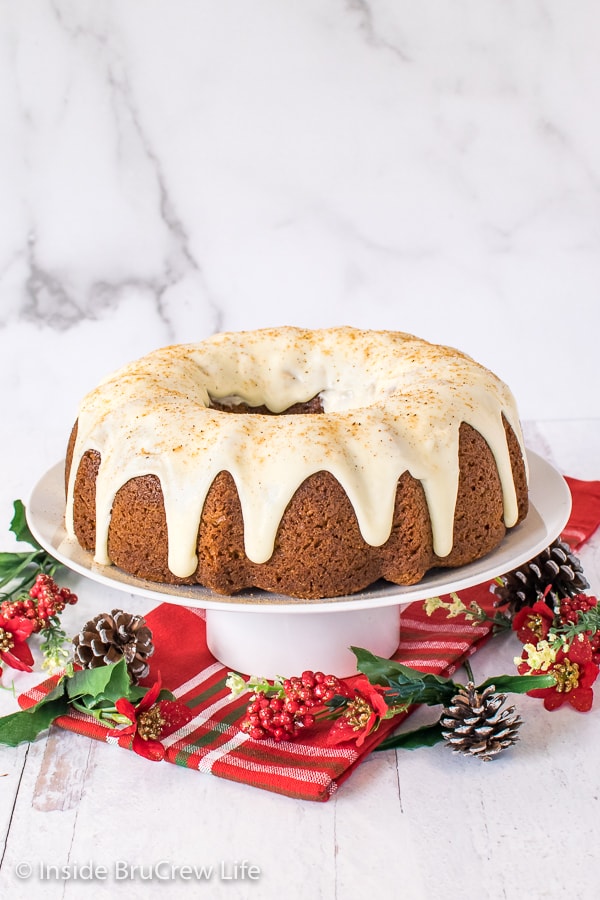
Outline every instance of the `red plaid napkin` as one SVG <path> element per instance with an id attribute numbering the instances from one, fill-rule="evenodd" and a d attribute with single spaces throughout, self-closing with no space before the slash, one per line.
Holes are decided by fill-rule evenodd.
<path id="1" fill-rule="evenodd" d="M 193 710 L 194 719 L 162 742 L 167 748 L 166 761 L 303 800 L 326 801 L 368 753 L 398 726 L 399 718 L 387 721 L 358 748 L 352 744 L 329 747 L 324 740 L 330 723 L 320 723 L 305 739 L 292 742 L 255 741 L 239 730 L 238 725 L 244 715 L 247 697 L 232 698 L 226 686 L 227 669 L 214 659 L 206 647 L 204 611 L 164 603 L 145 617 L 153 633 L 156 646 L 149 683 L 160 670 L 164 685 Z M 449 675 L 490 636 L 489 625 L 473 625 L 448 618 L 442 609 L 428 617 L 419 601 L 406 607 L 401 612 L 401 642 L 394 659 L 412 667 L 441 675 Z M 584 482 L 568 479 L 573 495 L 573 510 L 564 535 L 579 547 L 593 532 L 600 522 L 600 482 Z M 132 739 L 100 724 L 96 719 L 74 711 L 56 720 L 59 726 L 129 749 Z M 488 582 L 461 592 L 461 598 L 467 605 L 474 599 L 489 612 L 494 604 Z M 39 701 L 57 682 L 51 678 L 18 698 L 21 706 L 28 707 Z"/>
<path id="2" fill-rule="evenodd" d="M 563 532 L 563 537 L 576 552 L 591 536 L 600 525 L 600 481 L 584 481 L 565 476 L 566 481 L 571 491 L 573 508 L 570 518 Z"/>

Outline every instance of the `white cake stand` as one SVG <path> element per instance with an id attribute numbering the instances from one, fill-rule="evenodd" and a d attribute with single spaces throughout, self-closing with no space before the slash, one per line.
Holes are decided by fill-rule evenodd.
<path id="1" fill-rule="evenodd" d="M 257 590 L 244 591 L 231 597 L 225 597 L 200 586 L 161 585 L 133 577 L 116 568 L 95 564 L 91 555 L 67 537 L 64 527 L 64 463 L 57 464 L 42 477 L 33 490 L 27 508 L 28 523 L 34 536 L 47 551 L 69 568 L 104 585 L 155 600 L 206 609 L 207 645 L 216 658 L 230 669 L 247 674 L 257 674 L 268 678 L 309 669 L 325 671 L 343 677 L 356 673 L 355 658 L 349 647 L 359 646 L 383 657 L 390 657 L 398 647 L 400 632 L 400 608 L 407 603 L 461 590 L 508 572 L 545 549 L 562 531 L 570 515 L 571 497 L 567 484 L 559 473 L 541 457 L 529 450 L 530 488 L 530 511 L 525 521 L 509 532 L 496 550 L 472 564 L 456 569 L 433 571 L 417 585 L 402 587 L 381 581 L 357 594 L 314 601 L 305 601 Z"/>

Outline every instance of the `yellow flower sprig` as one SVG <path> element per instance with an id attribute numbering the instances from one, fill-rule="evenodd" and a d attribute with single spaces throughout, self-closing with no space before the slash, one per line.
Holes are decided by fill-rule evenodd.
<path id="1" fill-rule="evenodd" d="M 474 626 L 486 622 L 492 623 L 494 633 L 511 628 L 511 619 L 502 612 L 497 612 L 491 617 L 477 602 L 472 600 L 468 607 L 455 591 L 450 595 L 451 601 L 444 600 L 440 597 L 432 597 L 424 601 L 424 607 L 426 614 L 430 617 L 437 609 L 444 609 L 448 618 L 455 618 L 461 615 Z"/>

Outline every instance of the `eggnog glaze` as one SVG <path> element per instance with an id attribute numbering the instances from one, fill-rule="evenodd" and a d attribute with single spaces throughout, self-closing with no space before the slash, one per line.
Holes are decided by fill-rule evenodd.
<path id="1" fill-rule="evenodd" d="M 340 482 L 352 503 L 364 541 L 378 547 L 390 537 L 397 481 L 406 470 L 422 483 L 430 514 L 435 552 L 440 558 L 450 554 L 459 475 L 459 428 L 463 421 L 481 433 L 493 453 L 502 486 L 505 526 L 513 526 L 518 518 L 517 500 L 502 415 L 512 427 L 526 460 L 516 404 L 508 387 L 492 373 L 458 350 L 434 345 L 404 333 L 364 331 L 346 327 L 315 331 L 287 327 L 248 332 L 218 334 L 200 343 L 170 346 L 151 353 L 108 377 L 82 400 L 67 493 L 66 532 L 74 538 L 73 501 L 75 478 L 82 455 L 92 449 L 101 455 L 96 487 L 96 563 L 109 564 L 107 545 L 113 499 L 120 487 L 135 476 L 156 475 L 162 486 L 168 533 L 168 568 L 182 579 L 195 573 L 198 528 L 206 495 L 218 472 L 228 471 L 235 480 L 243 514 L 246 555 L 255 563 L 264 563 L 271 557 L 280 520 L 293 494 L 304 480 L 318 471 L 327 470 Z M 280 413 L 319 394 L 325 414 L 288 415 L 234 414 L 209 408 L 212 400 L 228 406 L 241 402 Z"/>

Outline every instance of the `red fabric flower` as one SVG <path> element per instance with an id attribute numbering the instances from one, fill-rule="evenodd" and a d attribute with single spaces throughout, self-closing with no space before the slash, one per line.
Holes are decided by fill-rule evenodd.
<path id="1" fill-rule="evenodd" d="M 159 739 L 166 737 L 192 719 L 192 711 L 184 704 L 177 701 L 164 700 L 156 702 L 161 689 L 160 674 L 157 680 L 136 707 L 126 698 L 119 699 L 115 705 L 119 713 L 129 719 L 132 724 L 118 731 L 123 735 L 133 734 L 132 749 L 138 754 L 153 761 L 161 761 L 165 755 L 165 748 Z"/>
<path id="2" fill-rule="evenodd" d="M 554 663 L 546 671 L 555 675 L 556 683 L 553 687 L 528 691 L 529 696 L 544 698 L 544 708 L 550 711 L 555 710 L 567 702 L 580 712 L 590 711 L 593 701 L 593 691 L 591 685 L 598 679 L 599 667 L 592 660 L 592 647 L 586 635 L 577 635 L 569 648 L 559 650 Z M 531 671 L 525 662 L 517 668 L 521 674 L 539 674 L 539 672 Z"/>
<path id="3" fill-rule="evenodd" d="M 530 643 L 535 644 L 541 640 L 545 639 L 553 622 L 554 616 L 553 612 L 544 601 L 538 601 L 531 607 L 523 607 L 514 617 L 512 623 L 512 629 L 516 632 L 519 639 L 523 644 Z"/>
<path id="4" fill-rule="evenodd" d="M 383 696 L 386 689 L 380 686 L 371 684 L 365 676 L 361 674 L 353 684 L 354 694 L 347 704 L 341 717 L 335 721 L 327 736 L 326 743 L 332 745 L 347 741 L 355 741 L 357 746 L 362 746 L 366 737 L 378 726 L 379 722 L 387 713 L 389 708 Z"/>
<path id="5" fill-rule="evenodd" d="M 31 672 L 34 660 L 27 641 L 33 630 L 34 624 L 31 620 L 24 617 L 17 616 L 13 618 L 7 619 L 0 615 L 0 659 L 12 668 L 22 671 Z"/>

